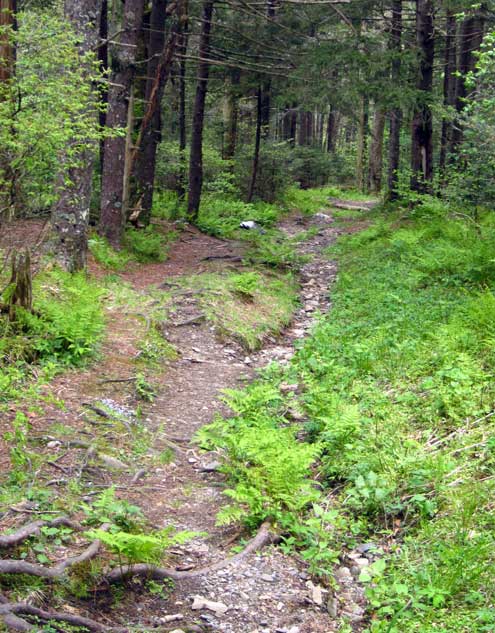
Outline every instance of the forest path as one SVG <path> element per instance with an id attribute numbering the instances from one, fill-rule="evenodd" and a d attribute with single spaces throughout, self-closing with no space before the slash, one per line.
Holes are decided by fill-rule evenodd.
<path id="1" fill-rule="evenodd" d="M 327 312 L 330 306 L 329 289 L 337 274 L 336 265 L 324 253 L 339 233 L 329 212 L 306 216 L 294 213 L 284 219 L 279 227 L 289 238 L 312 228 L 297 249 L 311 259 L 300 269 L 300 302 L 291 324 L 279 338 L 269 337 L 261 350 L 248 355 L 238 343 L 221 341 L 208 321 L 191 321 L 198 313 L 198 296 L 192 291 L 176 295 L 173 317 L 164 322 L 163 336 L 179 351 L 179 358 L 170 361 L 154 377 L 155 400 L 139 407 L 144 429 L 135 434 L 136 393 L 131 382 L 112 382 L 136 374 L 135 359 L 139 354 L 139 333 L 143 318 L 132 308 L 109 308 L 110 325 L 100 361 L 86 369 L 63 374 L 46 387 L 47 403 L 30 421 L 42 451 L 51 455 L 51 462 L 40 476 L 63 500 L 66 483 L 76 476 L 82 499 L 89 502 L 96 493 L 115 485 L 117 496 L 141 507 L 153 528 L 173 527 L 202 533 L 186 544 L 175 548 L 169 565 L 181 569 L 201 568 L 224 559 L 241 536 L 234 528 L 215 526 L 215 516 L 227 501 L 222 494 L 223 476 L 216 471 L 215 455 L 201 455 L 192 440 L 196 431 L 218 414 L 229 415 L 221 399 L 222 389 L 239 388 L 257 375 L 255 371 L 274 361 L 288 363 L 298 342 L 312 329 L 318 314 Z M 154 594 L 137 586 L 134 591 L 121 594 L 118 602 L 104 592 L 71 607 L 102 622 L 154 628 L 174 621 L 170 628 L 188 631 L 222 631 L 226 633 L 328 633 L 339 630 L 340 617 L 348 618 L 356 631 L 361 631 L 364 611 L 362 591 L 345 565 L 338 571 L 336 595 L 330 588 L 314 588 L 304 564 L 275 547 L 270 547 L 235 564 L 200 577 L 178 581 L 174 587 Z M 211 238 L 188 226 L 172 246 L 167 262 L 135 267 L 120 276 L 152 302 L 156 286 L 174 288 L 174 278 L 231 267 L 242 251 L 242 244 Z M 222 605 L 218 610 L 191 608 L 195 595 Z M 98 413 L 102 402 L 124 422 L 119 427 Z M 92 448 L 117 456 L 121 464 L 95 459 L 90 453 Z M 2 529 L 23 523 L 18 507 L 15 514 L 4 516 Z M 49 399 L 54 396 L 64 401 L 63 410 Z M 73 552 L 63 548 L 56 554 L 62 558 Z M 213 255 L 219 258 L 212 262 L 204 259 Z M 60 442 L 60 428 L 65 435 Z"/>

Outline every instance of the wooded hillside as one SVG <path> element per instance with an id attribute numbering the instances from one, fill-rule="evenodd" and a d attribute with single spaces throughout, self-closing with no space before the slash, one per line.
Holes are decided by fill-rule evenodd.
<path id="1" fill-rule="evenodd" d="M 345 633 L 462 633 L 495 630 L 493 578 L 495 527 L 493 512 L 495 425 L 495 1 L 451 0 L 0 0 L 0 565 L 0 629 L 19 631 Z"/>

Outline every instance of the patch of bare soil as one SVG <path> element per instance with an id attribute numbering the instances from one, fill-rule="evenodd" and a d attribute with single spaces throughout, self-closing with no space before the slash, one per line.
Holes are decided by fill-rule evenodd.
<path id="1" fill-rule="evenodd" d="M 47 387 L 47 393 L 63 400 L 63 409 L 48 403 L 31 419 L 34 434 L 40 438 L 39 451 L 53 455 L 47 471 L 39 474 L 41 482 L 50 479 L 53 490 L 62 492 L 65 484 L 78 473 L 85 490 L 83 497 L 89 501 L 95 493 L 115 484 L 120 496 L 142 507 L 152 526 L 160 529 L 171 525 L 200 533 L 193 541 L 175 549 L 168 566 L 177 569 L 199 569 L 225 559 L 243 536 L 232 527 L 217 527 L 214 517 L 226 501 L 222 494 L 223 479 L 213 454 L 201 455 L 191 441 L 196 431 L 219 414 L 228 414 L 221 400 L 222 389 L 238 387 L 255 376 L 257 369 L 274 360 L 287 363 L 294 352 L 294 344 L 313 327 L 316 315 L 330 308 L 329 288 L 336 275 L 336 265 L 322 254 L 338 234 L 330 215 L 321 213 L 310 219 L 293 214 L 280 225 L 289 237 L 316 225 L 319 231 L 299 248 L 312 259 L 301 270 L 301 302 L 291 325 L 280 339 L 273 339 L 261 350 L 248 356 L 238 343 L 221 341 L 210 326 L 201 320 L 187 323 L 196 310 L 194 295 L 179 300 L 173 322 L 183 325 L 166 324 L 163 336 L 181 352 L 177 361 L 171 361 L 155 379 L 156 399 L 141 409 L 148 430 L 157 436 L 157 445 L 143 449 L 143 459 L 120 454 L 121 464 L 95 463 L 93 428 L 109 423 L 95 408 L 103 400 L 131 417 L 136 408 L 134 386 L 129 382 L 104 382 L 109 376 L 126 378 L 136 372 L 132 362 L 137 353 L 137 323 L 123 311 L 110 314 L 111 322 L 99 362 L 85 370 L 65 373 Z M 284 554 L 275 545 L 208 574 L 179 581 L 163 595 L 153 595 L 132 583 L 119 602 L 110 604 L 109 593 L 95 595 L 94 600 L 70 607 L 105 624 L 198 631 L 222 631 L 226 633 L 324 633 L 338 630 L 338 619 L 346 616 L 358 632 L 363 626 L 364 600 L 351 559 L 344 559 L 336 577 L 336 590 L 313 584 L 302 562 Z M 229 263 L 242 251 L 239 245 L 208 237 L 189 227 L 172 246 L 169 258 L 165 263 L 134 267 L 121 276 L 142 292 L 176 275 L 203 272 L 219 262 Z M 27 522 L 33 509 L 26 505 L 26 514 L 7 510 L 1 521 L 3 529 Z M 81 445 L 59 442 L 49 434 L 53 422 L 66 428 L 69 436 L 79 438 Z M 123 440 L 111 424 L 103 434 L 111 445 L 118 448 Z M 149 467 L 148 455 L 173 450 L 170 459 Z"/>

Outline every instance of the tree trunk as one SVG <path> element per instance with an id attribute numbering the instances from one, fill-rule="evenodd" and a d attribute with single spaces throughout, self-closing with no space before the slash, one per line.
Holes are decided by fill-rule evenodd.
<path id="1" fill-rule="evenodd" d="M 98 49 L 98 58 L 102 72 L 107 73 L 108 71 L 108 38 L 109 34 L 108 27 L 108 0 L 102 0 L 101 4 L 100 23 L 100 45 Z M 99 122 L 102 129 L 106 128 L 106 107 L 108 104 L 108 90 L 105 85 L 101 90 L 101 102 L 105 107 L 100 109 L 99 114 Z M 103 174 L 104 139 L 100 139 L 99 157 L 100 173 Z"/>
<path id="2" fill-rule="evenodd" d="M 11 271 L 11 278 L 9 284 L 11 289 L 8 301 L 8 309 L 9 321 L 14 322 L 17 317 L 17 307 L 20 307 L 28 311 L 32 311 L 32 278 L 30 256 L 30 252 L 26 249 L 23 254 L 12 256 Z"/>
<path id="3" fill-rule="evenodd" d="M 250 184 L 247 197 L 247 202 L 251 202 L 254 194 L 258 169 L 260 148 L 263 122 L 263 89 L 260 84 L 257 93 L 257 114 L 256 123 L 255 146 L 254 150 L 252 172 Z"/>
<path id="4" fill-rule="evenodd" d="M 356 176 L 356 185 L 358 189 L 364 191 L 366 187 L 365 168 L 368 134 L 368 99 L 365 95 L 361 97 L 359 119 L 357 153 Z"/>
<path id="5" fill-rule="evenodd" d="M 298 121 L 297 112 L 297 105 L 298 104 L 294 103 L 290 112 L 289 136 L 290 142 L 291 147 L 295 147 L 297 131 L 297 119 Z"/>
<path id="6" fill-rule="evenodd" d="M 156 106 L 142 136 L 136 159 L 134 172 L 136 188 L 136 197 L 139 207 L 139 222 L 145 225 L 150 224 L 156 165 L 156 151 L 161 139 L 161 102 L 164 88 L 163 83 L 159 82 L 156 98 Z M 167 13 L 167 0 L 153 0 L 150 19 L 150 29 L 149 33 L 147 75 L 145 94 L 145 101 L 148 105 L 150 102 L 165 44 L 165 25 Z"/>
<path id="7" fill-rule="evenodd" d="M 433 176 L 433 137 L 432 114 L 430 105 L 432 97 L 434 50 L 433 0 L 416 0 L 416 32 L 420 58 L 419 78 L 417 83 L 418 95 L 412 122 L 412 134 L 411 165 L 412 169 L 411 188 L 415 191 L 425 193 L 430 191 L 430 186 Z"/>
<path id="8" fill-rule="evenodd" d="M 11 33 L 11 29 L 15 29 L 16 19 L 17 4 L 16 0 L 0 0 L 0 82 L 8 81 L 13 75 L 15 62 L 15 48 L 12 44 L 10 39 Z"/>
<path id="9" fill-rule="evenodd" d="M 92 177 L 97 148 L 95 142 L 95 147 L 82 150 L 78 156 L 78 166 L 73 166 L 60 174 L 60 196 L 54 207 L 51 220 L 55 236 L 55 251 L 56 257 L 61 266 L 71 272 L 84 269 L 86 265 L 87 249 L 87 233 L 92 187 Z M 99 22 L 101 14 L 101 0 L 65 0 L 64 12 L 66 17 L 73 26 L 76 32 L 81 35 L 80 50 L 81 56 L 96 49 L 99 37 Z M 97 117 L 96 107 L 93 116 Z M 87 68 L 88 75 L 92 68 Z"/>
<path id="10" fill-rule="evenodd" d="M 15 66 L 16 50 L 10 39 L 13 31 L 16 29 L 16 18 L 17 4 L 16 0 L 0 0 L 0 82 L 8 82 L 13 77 L 15 70 Z M 7 152 L 7 155 L 0 154 L 0 222 L 3 217 L 9 219 L 14 212 L 16 201 L 16 178 Z M 16 132 L 12 129 L 13 136 Z"/>
<path id="11" fill-rule="evenodd" d="M 117 43 L 111 45 L 111 67 L 112 71 L 107 118 L 107 127 L 114 129 L 125 129 L 128 121 L 128 110 L 135 72 L 135 62 L 143 16 L 144 0 L 124 0 L 121 32 Z M 102 181 L 101 210 L 99 233 L 106 238 L 114 248 L 120 248 L 125 224 L 124 192 L 126 137 L 118 136 L 105 139 Z"/>
<path id="12" fill-rule="evenodd" d="M 455 106 L 455 93 L 456 81 L 455 77 L 456 69 L 456 20 L 455 16 L 451 11 L 447 11 L 446 28 L 444 66 L 443 97 L 443 103 L 446 109 Z M 444 172 L 447 160 L 447 155 L 452 142 L 452 134 L 453 128 L 451 118 L 451 113 L 446 113 L 443 118 L 442 122 L 441 141 L 439 164 L 440 172 Z"/>
<path id="13" fill-rule="evenodd" d="M 199 46 L 199 58 L 197 78 L 197 85 L 194 105 L 190 155 L 188 213 L 192 221 L 196 221 L 198 217 L 201 196 L 203 177 L 202 151 L 205 105 L 209 74 L 209 61 L 211 25 L 214 4 L 213 0 L 204 0 L 203 4 L 201 32 Z"/>
<path id="14" fill-rule="evenodd" d="M 330 105 L 327 119 L 326 140 L 326 148 L 328 153 L 334 153 L 336 146 L 336 122 L 337 124 L 336 115 L 336 111 L 334 106 Z"/>
<path id="15" fill-rule="evenodd" d="M 388 187 L 388 200 L 393 201 L 398 198 L 397 184 L 398 182 L 398 172 L 400 164 L 400 135 L 402 124 L 402 109 L 397 105 L 390 111 L 389 118 L 389 154 L 387 183 Z M 391 75 L 392 84 L 397 88 L 400 83 L 401 67 L 402 27 L 402 0 L 393 0 L 392 7 L 392 20 L 391 27 L 390 48 L 394 55 L 392 60 Z"/>
<path id="16" fill-rule="evenodd" d="M 371 142 L 369 164 L 369 188 L 372 193 L 380 193 L 382 186 L 383 158 L 383 142 L 385 123 L 385 112 L 381 107 L 377 107 L 375 111 L 372 131 L 371 136 Z"/>
<path id="17" fill-rule="evenodd" d="M 224 107 L 223 111 L 224 125 L 223 158 L 229 160 L 234 159 L 237 137 L 238 113 L 239 87 L 240 75 L 239 69 L 231 69 L 227 81 L 226 92 L 224 102 Z"/>
<path id="18" fill-rule="evenodd" d="M 179 141 L 180 167 L 179 180 L 177 190 L 179 198 L 182 202 L 185 196 L 185 188 L 187 176 L 186 155 L 187 138 L 186 121 L 186 78 L 187 62 L 185 58 L 187 53 L 189 37 L 188 0 L 182 0 L 179 11 L 179 31 L 178 50 L 180 55 L 179 68 Z"/>
<path id="19" fill-rule="evenodd" d="M 461 114 L 465 107 L 465 100 L 467 96 L 467 91 L 465 78 L 468 73 L 474 70 L 475 66 L 476 58 L 475 52 L 479 50 L 483 39 L 484 21 L 481 11 L 476 11 L 476 13 L 466 18 L 462 23 L 459 36 L 459 59 L 458 72 L 455 91 L 455 107 L 458 114 Z M 453 127 L 452 140 L 452 151 L 454 152 L 462 141 L 463 137 L 462 122 L 458 119 Z"/>

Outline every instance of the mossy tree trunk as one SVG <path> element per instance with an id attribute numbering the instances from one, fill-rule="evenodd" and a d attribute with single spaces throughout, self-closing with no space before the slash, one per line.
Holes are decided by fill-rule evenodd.
<path id="1" fill-rule="evenodd" d="M 64 169 L 64 158 L 61 159 L 62 167 L 59 178 L 60 196 L 52 211 L 52 225 L 55 236 L 54 250 L 56 258 L 62 267 L 71 272 L 84 269 L 86 265 L 87 249 L 87 230 L 89 221 L 90 203 L 92 191 L 92 176 L 97 147 L 87 146 L 79 152 L 78 159 L 72 166 Z M 66 17 L 81 37 L 79 48 L 82 56 L 97 49 L 99 34 L 99 23 L 101 15 L 101 0 L 65 0 L 64 11 Z M 88 67 L 88 81 L 92 69 Z M 93 116 L 98 117 L 96 107 Z"/>
<path id="2" fill-rule="evenodd" d="M 17 316 L 17 307 L 20 307 L 28 311 L 32 311 L 32 279 L 30 253 L 27 249 L 21 254 L 12 256 L 11 271 L 11 277 L 8 288 L 9 288 L 7 299 L 7 309 L 10 322 L 16 321 Z"/>

